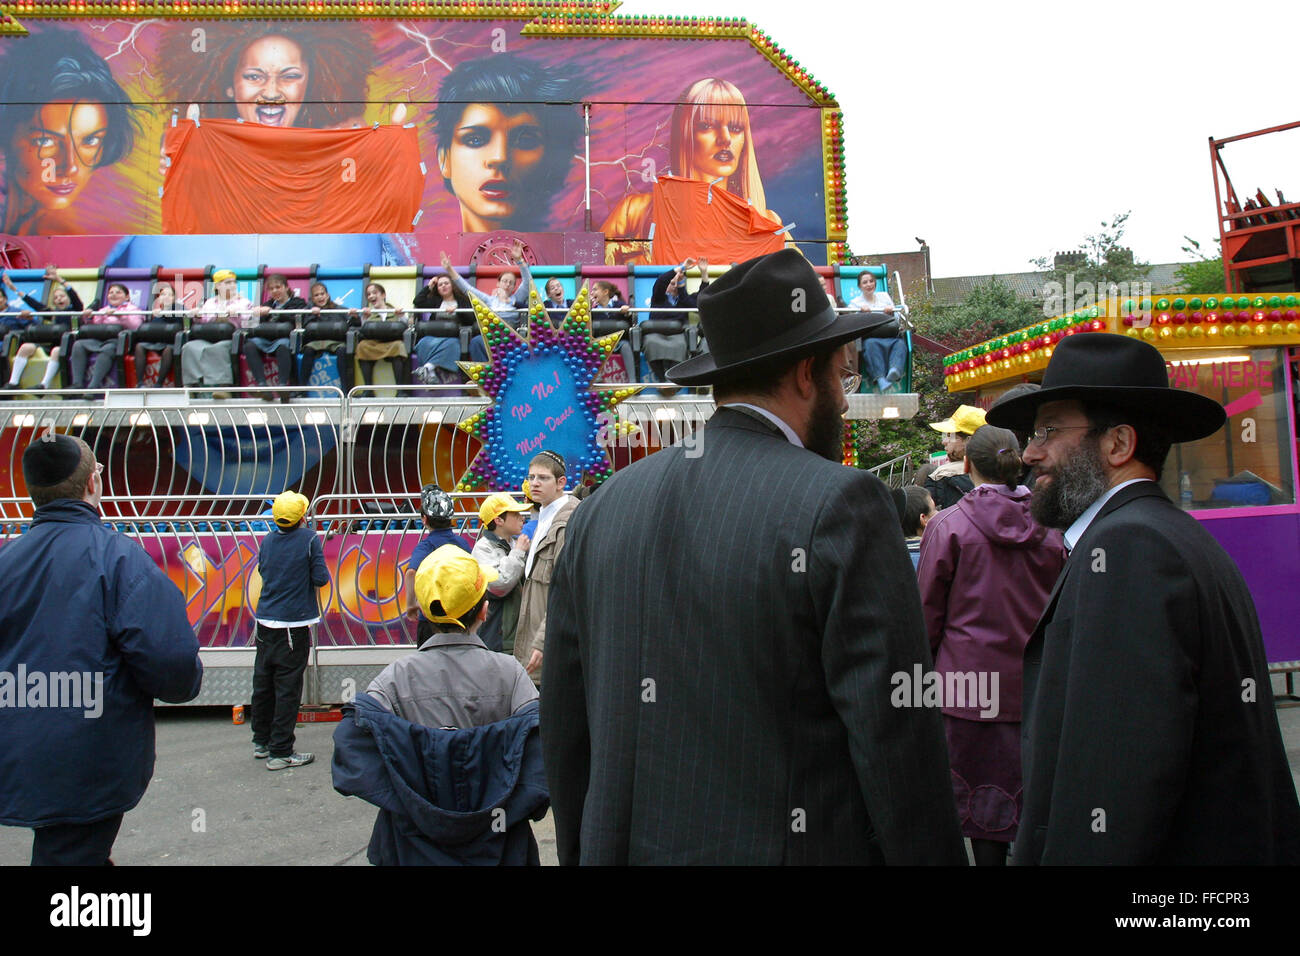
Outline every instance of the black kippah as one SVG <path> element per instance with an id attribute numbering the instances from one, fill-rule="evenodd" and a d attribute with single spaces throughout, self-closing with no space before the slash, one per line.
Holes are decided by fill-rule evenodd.
<path id="1" fill-rule="evenodd" d="M 24 452 L 22 462 L 23 477 L 28 488 L 36 487 L 47 488 L 60 484 L 74 473 L 80 464 L 82 452 L 81 445 L 75 438 L 61 434 L 45 434 L 33 441 Z"/>

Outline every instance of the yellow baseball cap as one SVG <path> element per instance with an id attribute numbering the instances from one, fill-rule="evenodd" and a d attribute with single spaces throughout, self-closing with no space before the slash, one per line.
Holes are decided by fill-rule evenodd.
<path id="1" fill-rule="evenodd" d="M 215 271 L 212 275 L 212 281 L 214 285 L 228 279 L 233 279 L 237 278 L 236 274 L 233 270 L 227 269 L 222 269 Z"/>
<path id="2" fill-rule="evenodd" d="M 484 594 L 489 583 L 497 579 L 499 573 L 494 569 L 485 567 L 456 544 L 447 544 L 438 548 L 422 561 L 416 572 L 414 581 L 417 600 L 424 616 L 435 623 L 458 624 L 461 617 L 477 604 Z M 441 616 L 432 612 L 434 601 L 439 602 L 444 612 Z"/>
<path id="3" fill-rule="evenodd" d="M 275 498 L 272 505 L 272 514 L 277 524 L 283 527 L 290 528 L 296 526 L 306 513 L 309 503 L 306 497 L 296 492 L 290 491 L 285 491 Z"/>
<path id="4" fill-rule="evenodd" d="M 966 405 L 960 405 L 947 420 L 936 423 L 930 423 L 929 427 L 943 433 L 959 433 L 972 436 L 976 430 L 986 424 L 984 410 L 977 407 Z"/>
<path id="5" fill-rule="evenodd" d="M 479 510 L 479 516 L 482 524 L 486 526 L 507 512 L 516 512 L 523 513 L 531 510 L 531 506 L 527 504 L 521 504 L 508 494 L 504 493 L 494 493 L 487 498 Z"/>

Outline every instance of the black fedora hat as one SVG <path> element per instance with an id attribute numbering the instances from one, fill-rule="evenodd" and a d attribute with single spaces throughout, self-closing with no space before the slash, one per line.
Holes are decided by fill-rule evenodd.
<path id="1" fill-rule="evenodd" d="M 891 320 L 881 313 L 860 312 L 837 317 L 816 271 L 801 254 L 790 248 L 741 262 L 700 293 L 697 306 L 710 352 L 673 366 L 666 374 L 671 381 L 683 385 L 708 385 L 730 372 L 777 358 L 792 359 L 815 350 L 856 339 L 873 328 Z"/>
<path id="2" fill-rule="evenodd" d="M 1212 435 L 1227 421 L 1224 407 L 1207 396 L 1170 387 L 1164 358 L 1156 348 L 1128 336 L 1104 332 L 1071 334 L 1057 345 L 1045 371 L 1040 390 L 1007 401 L 988 410 L 988 423 L 1023 432 L 1031 432 L 1038 407 L 1047 402 L 1066 400 L 1092 401 L 1137 411 L 1158 422 L 1174 442 L 1194 441 Z"/>

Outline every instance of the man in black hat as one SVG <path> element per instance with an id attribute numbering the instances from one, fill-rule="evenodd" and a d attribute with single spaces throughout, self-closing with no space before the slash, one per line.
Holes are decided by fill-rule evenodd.
<path id="1" fill-rule="evenodd" d="M 837 317 L 815 271 L 795 250 L 785 250 L 739 264 L 699 296 L 698 308 L 712 352 L 670 368 L 668 378 L 682 385 L 712 385 L 718 408 L 693 448 L 669 447 L 617 473 L 573 514 L 552 581 L 547 620 L 542 703 L 543 744 L 561 863 L 731 864 L 900 863 L 964 864 L 939 711 L 891 704 L 898 677 L 931 668 L 918 592 L 894 505 L 879 479 L 840 464 L 846 392 L 857 386 L 855 339 L 885 317 L 864 312 Z"/>
<path id="2" fill-rule="evenodd" d="M 1278 725 L 1254 602 L 1236 565 L 1204 528 L 1170 501 L 1158 483 L 1171 444 L 1209 437 L 1225 423 L 1225 409 L 1211 398 L 1169 387 L 1164 360 L 1155 348 L 1126 336 L 1093 332 L 1069 337 L 1056 348 L 1038 391 L 997 405 L 987 413 L 990 424 L 1032 432 L 1023 460 L 1036 470 L 1033 513 L 1042 524 L 1063 530 L 1071 555 L 1025 651 L 1023 739 L 1024 812 L 1012 861 L 1019 864 L 1279 864 L 1300 862 L 1300 811 Z"/>
<path id="3" fill-rule="evenodd" d="M 199 693 L 202 669 L 182 594 L 136 542 L 104 526 L 99 515 L 103 468 L 82 440 L 49 432 L 29 444 L 22 458 L 23 477 L 36 510 L 29 531 L 0 548 L 0 579 L 9 583 L 0 610 L 0 825 L 34 828 L 32 865 L 106 865 L 125 812 L 140 802 L 155 767 L 153 698 L 177 704 L 191 700 Z"/>

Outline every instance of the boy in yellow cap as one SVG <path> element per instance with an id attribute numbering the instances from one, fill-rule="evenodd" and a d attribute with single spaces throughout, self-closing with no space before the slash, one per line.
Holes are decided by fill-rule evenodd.
<path id="1" fill-rule="evenodd" d="M 483 642 L 491 650 L 512 654 L 522 590 L 523 574 L 531 539 L 522 532 L 526 514 L 532 506 L 517 501 L 507 493 L 496 493 L 488 497 L 478 512 L 482 529 L 471 554 L 482 564 L 497 571 L 497 578 L 488 585 L 488 616 L 479 632 Z"/>
<path id="2" fill-rule="evenodd" d="M 379 808 L 366 857 L 376 865 L 540 865 L 539 853 L 528 821 L 542 819 L 549 805 L 538 726 L 538 692 L 521 664 L 514 657 L 489 651 L 476 634 L 485 616 L 488 587 L 497 575 L 452 543 L 439 547 L 421 563 L 414 581 L 421 611 L 436 631 L 418 650 L 392 663 L 347 705 L 334 736 L 332 779 L 336 791 L 363 799 Z"/>
<path id="3" fill-rule="evenodd" d="M 929 424 L 930 428 L 942 433 L 944 447 L 949 459 L 935 469 L 926 480 L 924 487 L 931 495 L 937 508 L 941 510 L 956 504 L 968 492 L 974 488 L 972 479 L 966 474 L 965 453 L 966 442 L 985 422 L 985 411 L 975 406 L 961 405 L 946 420 Z"/>
<path id="4" fill-rule="evenodd" d="M 257 566 L 263 585 L 256 611 L 257 626 L 252 704 L 253 758 L 268 758 L 267 769 L 273 771 L 305 765 L 314 761 L 314 754 L 294 752 L 294 733 L 311 643 L 310 627 L 321 620 L 316 590 L 330 582 L 321 543 L 316 533 L 302 522 L 310 502 L 303 495 L 287 490 L 274 499 L 272 512 L 276 527 L 263 537 Z"/>
<path id="5" fill-rule="evenodd" d="M 388 710 L 408 721 L 430 727 L 470 728 L 506 719 L 539 695 L 533 683 L 515 657 L 490 651 L 476 634 L 487 615 L 486 607 L 489 584 L 498 578 L 495 570 L 485 567 L 454 544 L 440 546 L 420 564 L 415 576 L 415 590 L 421 613 L 433 623 L 434 634 L 414 652 L 392 663 L 371 682 L 366 691 Z"/>

